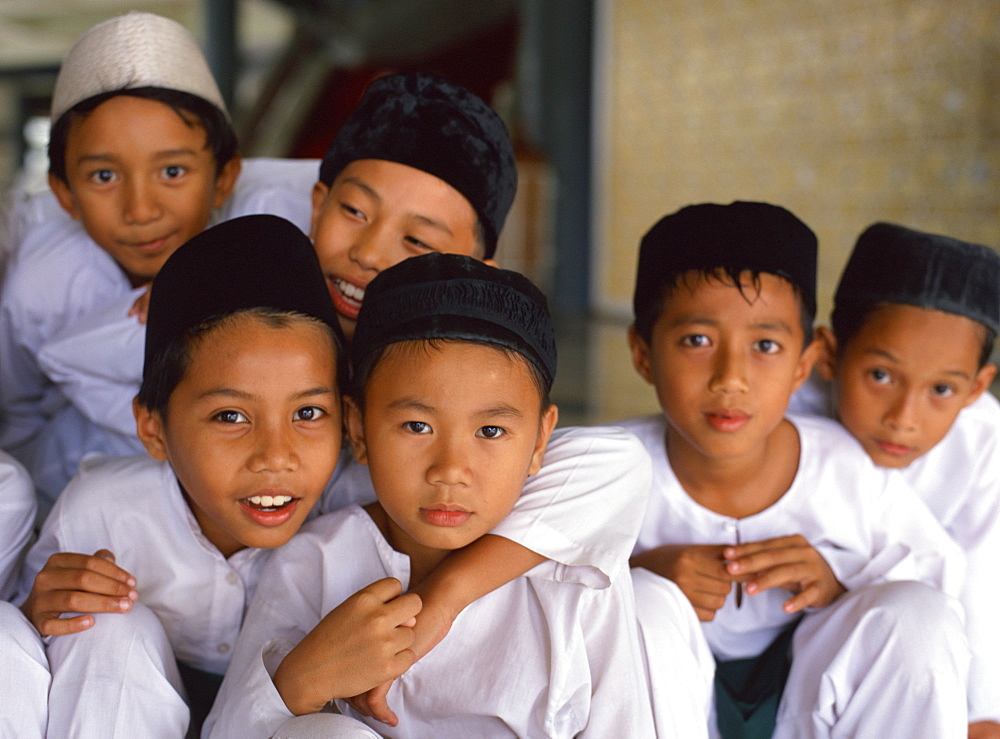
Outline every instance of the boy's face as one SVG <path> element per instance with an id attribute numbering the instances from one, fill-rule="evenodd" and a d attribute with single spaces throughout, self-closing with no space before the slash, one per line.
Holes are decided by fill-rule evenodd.
<path id="1" fill-rule="evenodd" d="M 477 215 L 468 200 L 448 183 L 424 171 L 390 161 L 368 159 L 352 161 L 329 186 L 319 182 L 314 186 L 311 236 L 345 335 L 351 340 L 367 284 L 381 271 L 411 257 L 432 251 L 482 257 L 482 247 L 476 237 Z"/>
<path id="2" fill-rule="evenodd" d="M 374 369 L 365 396 L 363 417 L 354 403 L 347 403 L 348 430 L 357 461 L 367 464 L 382 508 L 389 515 L 387 539 L 396 549 L 416 558 L 436 558 L 442 551 L 460 548 L 486 534 L 508 514 L 520 494 L 526 477 L 539 469 L 546 444 L 558 416 L 554 405 L 541 414 L 539 391 L 524 360 L 487 346 L 449 342 L 433 348 L 418 342 L 392 347 Z"/>
<path id="3" fill-rule="evenodd" d="M 217 175 L 214 154 L 206 144 L 206 131 L 199 125 L 189 125 L 169 105 L 156 101 L 122 95 L 106 100 L 86 116 L 71 122 L 65 151 L 67 183 L 50 174 L 49 184 L 64 209 L 82 224 L 89 236 L 117 262 L 134 287 L 149 282 L 178 247 L 205 229 L 213 209 L 222 205 L 231 193 L 241 166 L 235 157 Z"/>
<path id="4" fill-rule="evenodd" d="M 841 422 L 861 443 L 877 465 L 893 468 L 905 467 L 935 446 L 948 432 L 961 409 L 975 401 L 989 385 L 996 371 L 994 364 L 978 368 L 983 330 L 969 318 L 949 313 L 893 303 L 870 313 L 859 331 L 842 350 L 835 363 L 835 387 L 837 411 Z M 826 341 L 828 353 L 835 356 L 837 347 L 831 333 L 825 330 L 820 333 Z"/>
<path id="5" fill-rule="evenodd" d="M 337 390 L 334 344 L 322 328 L 300 320 L 280 329 L 264 324 L 257 318 L 244 316 L 213 329 L 193 347 L 187 372 L 170 397 L 166 419 L 136 404 L 137 426 L 140 438 L 153 458 L 169 460 L 193 512 L 207 538 L 226 556 L 245 547 L 274 547 L 282 545 L 299 529 L 335 469 L 342 440 L 340 399 Z"/>
<path id="6" fill-rule="evenodd" d="M 740 460 L 765 451 L 767 439 L 783 420 L 790 396 L 809 375 L 815 352 L 815 343 L 804 352 L 799 301 L 790 282 L 770 274 L 761 274 L 759 295 L 745 274 L 743 293 L 727 281 L 706 278 L 696 273 L 688 273 L 685 280 L 665 298 L 662 311 L 653 328 L 651 345 L 630 328 L 629 339 L 637 371 L 654 386 L 670 428 L 670 444 L 686 448 L 700 458 Z"/>

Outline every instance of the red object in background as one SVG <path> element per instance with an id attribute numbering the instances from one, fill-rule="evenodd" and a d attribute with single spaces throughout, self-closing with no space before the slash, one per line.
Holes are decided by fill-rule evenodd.
<path id="1" fill-rule="evenodd" d="M 351 112 L 356 108 L 369 84 L 375 79 L 387 74 L 416 71 L 425 71 L 435 73 L 467 88 L 487 102 L 492 102 L 497 87 L 512 78 L 517 49 L 519 27 L 516 18 L 512 19 L 468 38 L 437 53 L 407 64 L 390 66 L 367 66 L 351 69 L 339 69 L 331 72 L 318 94 L 315 102 L 293 142 L 288 156 L 295 158 L 322 158 L 331 142 Z"/>

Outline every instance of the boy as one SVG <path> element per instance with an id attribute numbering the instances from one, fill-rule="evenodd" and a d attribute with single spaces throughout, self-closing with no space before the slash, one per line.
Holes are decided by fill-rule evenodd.
<path id="1" fill-rule="evenodd" d="M 722 736 L 767 735 L 778 712 L 774 736 L 958 736 L 965 728 L 964 690 L 967 659 L 959 611 L 948 597 L 917 580 L 955 593 L 960 581 L 961 555 L 929 512 L 895 474 L 875 468 L 844 430 L 822 419 L 784 418 L 790 395 L 807 377 L 817 348 L 810 335 L 815 306 L 816 239 L 809 228 L 785 209 L 762 203 L 692 205 L 662 219 L 643 237 L 629 340 L 636 369 L 656 390 L 664 415 L 628 422 L 654 458 L 654 488 L 632 562 L 676 582 L 691 601 L 718 662 L 716 689 L 717 729 Z"/>
<path id="2" fill-rule="evenodd" d="M 882 222 L 871 226 L 860 235 L 837 288 L 832 319 L 833 330 L 823 327 L 816 330 L 825 347 L 825 358 L 817 365 L 817 376 L 793 397 L 792 408 L 838 418 L 879 466 L 898 469 L 968 557 L 968 570 L 961 596 L 972 657 L 969 685 L 969 737 L 1000 736 L 1000 638 L 993 624 L 1000 605 L 995 582 L 995 564 L 1000 558 L 1000 403 L 986 391 L 997 370 L 988 360 L 1000 325 L 1000 255 L 986 247 Z"/>
<path id="3" fill-rule="evenodd" d="M 0 444 L 27 465 L 40 494 L 40 517 L 44 516 L 86 452 L 98 451 L 114 455 L 142 452 L 134 431 L 130 406 L 141 371 L 142 331 L 129 325 L 79 342 L 66 351 L 67 368 L 45 366 L 45 344 L 109 309 L 125 318 L 129 307 L 176 248 L 203 229 L 233 191 L 241 168 L 235 136 L 218 89 L 195 40 L 176 22 L 147 13 L 131 13 L 94 26 L 77 41 L 61 67 L 53 97 L 49 179 L 52 191 L 35 196 L 25 209 L 45 211 L 53 195 L 71 217 L 41 218 L 21 229 L 23 240 L 15 246 L 0 296 Z M 241 197 L 222 217 L 263 210 L 285 214 L 288 196 L 279 188 Z M 133 369 L 137 383 L 121 393 L 107 389 L 124 364 Z M 130 352 L 117 351 L 118 332 L 133 336 Z"/>
<path id="4" fill-rule="evenodd" d="M 134 457 L 87 464 L 59 499 L 28 556 L 27 577 L 37 575 L 23 609 L 43 636 L 55 635 L 47 649 L 52 676 L 49 704 L 50 736 L 182 736 L 189 719 L 181 677 L 194 700 L 210 698 L 228 664 L 242 618 L 269 550 L 285 543 L 307 517 L 335 468 L 342 439 L 338 376 L 345 360 L 338 326 L 309 240 L 295 225 L 274 216 L 248 216 L 206 230 L 175 253 L 156 277 L 146 335 L 144 382 L 134 404 L 138 433 L 152 458 Z M 413 616 L 420 604 L 406 602 L 405 620 Z"/>
<path id="5" fill-rule="evenodd" d="M 304 717 L 367 686 L 353 675 L 356 665 L 375 659 L 375 647 L 352 637 L 357 626 L 339 612 L 359 588 L 392 577 L 411 587 L 427 576 L 449 553 L 487 534 L 511 509 L 527 477 L 537 472 L 558 411 L 547 399 L 555 369 L 555 346 L 543 295 L 523 277 L 462 256 L 431 254 L 408 260 L 382 273 L 369 286 L 356 328 L 352 357 L 352 394 L 347 403 L 349 435 L 356 459 L 369 467 L 378 501 L 320 517 L 301 532 L 265 572 L 208 726 L 212 736 L 292 736 Z M 636 634 L 630 580 L 623 576 L 601 591 L 532 575 L 508 583 L 468 607 L 439 646 L 395 683 L 389 695 L 399 712 L 397 729 L 377 728 L 391 736 L 653 736 L 653 727 Z M 622 474 L 640 483 L 630 454 L 615 461 Z M 330 714 L 307 718 L 307 726 L 319 726 Z M 337 711 L 358 718 L 341 699 Z"/>

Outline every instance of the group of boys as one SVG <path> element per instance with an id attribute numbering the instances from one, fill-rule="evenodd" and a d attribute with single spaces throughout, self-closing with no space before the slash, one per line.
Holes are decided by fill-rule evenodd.
<path id="1" fill-rule="evenodd" d="M 815 331 L 817 241 L 811 230 L 786 209 L 758 202 L 693 205 L 660 219 L 642 239 L 629 340 L 635 369 L 655 388 L 663 413 L 614 427 L 555 429 L 555 342 L 544 296 L 525 277 L 497 268 L 492 257 L 517 184 L 512 144 L 497 114 L 467 90 L 426 73 L 377 79 L 317 165 L 240 159 L 227 112 L 200 52 L 183 27 L 149 13 L 132 13 L 92 27 L 66 56 L 54 94 L 50 184 L 19 233 L 0 293 L 0 502 L 6 513 L 0 555 L 0 734 L 16 736 L 724 736 L 1000 736 L 1000 639 L 988 625 L 995 598 L 989 567 L 1000 554 L 1000 406 L 986 391 L 997 369 L 988 361 L 1000 323 L 1000 256 L 989 248 L 881 223 L 863 232 L 837 289 L 832 328 Z M 53 213 L 52 195 L 71 218 Z"/>

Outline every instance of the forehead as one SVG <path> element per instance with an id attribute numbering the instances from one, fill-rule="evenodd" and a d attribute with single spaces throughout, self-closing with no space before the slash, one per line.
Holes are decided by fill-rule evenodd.
<path id="1" fill-rule="evenodd" d="M 846 360 L 866 354 L 889 353 L 895 360 L 919 362 L 924 365 L 967 365 L 975 369 L 978 361 L 985 330 L 980 324 L 966 317 L 951 313 L 902 304 L 883 304 L 868 313 L 858 331 L 849 341 L 845 354 Z"/>
<path id="2" fill-rule="evenodd" d="M 67 147 L 118 146 L 138 143 L 151 152 L 174 149 L 173 143 L 179 139 L 197 145 L 197 149 L 204 149 L 207 144 L 205 129 L 193 114 L 185 114 L 160 101 L 123 94 L 106 99 L 88 113 L 74 114 L 70 121 L 67 137 Z"/>
<path id="3" fill-rule="evenodd" d="M 722 271 L 707 274 L 697 271 L 689 271 L 677 276 L 675 283 L 665 288 L 661 318 L 666 314 L 696 315 L 706 311 L 720 320 L 738 322 L 750 315 L 770 315 L 788 320 L 793 325 L 798 325 L 801 308 L 801 302 L 794 286 L 787 279 L 768 273 L 761 273 L 755 277 L 749 272 L 742 272 L 738 283 Z"/>

